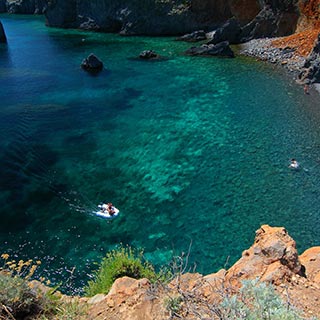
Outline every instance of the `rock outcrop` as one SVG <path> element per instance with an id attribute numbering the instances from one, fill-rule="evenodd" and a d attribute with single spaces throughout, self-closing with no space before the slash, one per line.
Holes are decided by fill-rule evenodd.
<path id="1" fill-rule="evenodd" d="M 305 84 L 320 83 L 320 34 L 318 34 L 318 38 L 312 51 L 305 61 L 303 68 L 304 68 L 300 75 L 299 76 L 300 81 Z"/>
<path id="2" fill-rule="evenodd" d="M 252 279 L 253 276 L 258 277 L 263 281 L 270 282 L 279 285 L 291 279 L 295 275 L 305 277 L 304 269 L 299 260 L 295 242 L 288 234 L 285 228 L 273 228 L 267 225 L 263 225 L 256 233 L 256 237 L 253 246 L 243 252 L 242 258 L 229 269 L 226 274 L 226 279 L 239 283 L 239 281 L 247 279 Z"/>
<path id="3" fill-rule="evenodd" d="M 270 1 L 266 0 L 261 10 L 254 19 L 242 28 L 241 37 L 241 42 L 249 41 L 250 40 L 256 38 L 283 36 L 288 35 L 294 33 L 297 27 L 297 23 L 299 18 L 298 0 L 279 1 Z"/>
<path id="4" fill-rule="evenodd" d="M 220 27 L 213 33 L 212 38 L 208 43 L 209 44 L 216 44 L 224 41 L 228 41 L 229 43 L 236 44 L 240 42 L 241 28 L 241 27 L 238 21 L 234 18 L 233 18 L 231 19 L 230 19 Z"/>
<path id="5" fill-rule="evenodd" d="M 90 316 L 94 319 L 115 319 L 119 320 L 130 319 L 162 320 L 170 318 L 170 302 L 175 303 L 174 307 L 180 307 L 179 313 L 186 319 L 215 319 L 217 314 L 214 307 L 221 299 L 224 294 L 230 295 L 236 292 L 241 286 L 243 280 L 256 279 L 273 284 L 278 292 L 285 297 L 289 294 L 291 304 L 297 304 L 308 316 L 320 314 L 320 307 L 318 301 L 320 301 L 320 247 L 310 248 L 299 257 L 296 248 L 296 243 L 288 234 L 285 228 L 278 227 L 274 228 L 264 224 L 256 233 L 254 244 L 249 249 L 244 251 L 240 260 L 228 270 L 221 270 L 214 274 L 203 276 L 197 273 L 189 273 L 181 275 L 174 279 L 166 286 L 154 286 L 146 279 L 137 280 L 126 277 L 116 280 L 110 291 L 107 295 L 98 295 L 88 300 Z"/>
<path id="6" fill-rule="evenodd" d="M 0 43 L 6 43 L 7 41 L 6 35 L 2 24 L 0 21 Z"/>

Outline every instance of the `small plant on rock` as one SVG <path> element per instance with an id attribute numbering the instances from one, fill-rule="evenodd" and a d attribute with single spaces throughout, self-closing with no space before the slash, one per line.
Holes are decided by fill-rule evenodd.
<path id="1" fill-rule="evenodd" d="M 25 261 L 21 260 L 17 262 L 14 260 L 8 262 L 9 254 L 2 254 L 1 257 L 4 261 L 3 265 L 0 269 L 0 317 L 3 316 L 7 319 L 24 319 L 39 314 L 43 311 L 46 300 L 44 296 L 40 293 L 38 289 L 32 288 L 28 280 L 32 277 L 39 264 L 40 266 L 40 261 L 33 262 L 32 260 Z"/>

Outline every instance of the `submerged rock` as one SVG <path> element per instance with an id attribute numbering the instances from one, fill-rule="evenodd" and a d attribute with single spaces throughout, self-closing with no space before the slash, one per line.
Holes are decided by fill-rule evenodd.
<path id="1" fill-rule="evenodd" d="M 215 45 L 213 44 L 204 44 L 198 47 L 193 47 L 187 50 L 186 54 L 195 56 L 195 55 L 216 56 L 220 56 L 233 58 L 235 57 L 234 53 L 230 47 L 228 41 L 224 41 Z"/>
<path id="2" fill-rule="evenodd" d="M 151 59 L 158 59 L 160 57 L 157 53 L 152 50 L 146 50 L 142 51 L 139 55 L 139 58 L 148 60 Z"/>
<path id="3" fill-rule="evenodd" d="M 101 60 L 96 56 L 94 54 L 90 54 L 89 56 L 82 61 L 81 66 L 84 70 L 93 72 L 97 72 L 102 70 L 103 68 L 103 64 Z"/>
<path id="4" fill-rule="evenodd" d="M 6 43 L 7 41 L 7 40 L 3 26 L 1 22 L 0 23 L 0 43 Z"/>

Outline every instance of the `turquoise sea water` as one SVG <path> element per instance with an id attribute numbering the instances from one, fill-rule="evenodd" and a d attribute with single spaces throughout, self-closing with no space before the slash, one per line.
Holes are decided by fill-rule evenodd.
<path id="1" fill-rule="evenodd" d="M 245 58 L 227 59 L 187 57 L 182 52 L 191 45 L 168 38 L 128 37 L 45 28 L 42 18 L 1 15 L 1 20 L 7 33 L 8 45 L 0 45 L 0 253 L 8 252 L 18 258 L 43 260 L 42 274 L 56 283 L 70 276 L 68 270 L 76 266 L 76 279 L 69 286 L 80 288 L 88 279 L 87 275 L 106 252 L 120 243 L 145 248 L 145 256 L 158 266 L 168 263 L 173 255 L 186 252 L 191 244 L 190 266 L 202 273 L 214 272 L 225 265 L 230 266 L 253 241 L 255 230 L 263 224 L 286 227 L 297 242 L 299 251 L 320 243 L 319 222 L 320 140 L 320 102 L 315 94 L 309 96 L 290 78 L 269 65 Z M 99 56 L 107 68 L 96 77 L 79 69 L 80 62 L 92 52 Z M 101 201 L 112 201 L 121 211 L 119 217 L 109 222 L 91 213 Z M 135 58 L 144 49 L 153 49 L 165 57 L 162 62 L 141 61 Z M 288 169 L 289 158 L 296 158 L 304 169 L 295 172 Z"/>

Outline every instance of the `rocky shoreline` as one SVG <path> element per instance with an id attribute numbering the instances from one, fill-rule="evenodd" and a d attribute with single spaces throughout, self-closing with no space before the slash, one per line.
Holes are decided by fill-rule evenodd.
<path id="1" fill-rule="evenodd" d="M 263 61 L 283 66 L 291 73 L 292 73 L 297 82 L 304 85 L 310 85 L 314 84 L 317 89 L 317 85 L 320 81 L 320 34 L 319 34 L 312 50 L 306 58 L 297 53 L 295 48 L 288 46 L 283 48 L 275 46 L 275 42 L 280 38 L 274 38 L 254 39 L 248 42 L 241 44 L 239 53 L 244 55 L 253 57 Z"/>
<path id="2" fill-rule="evenodd" d="M 293 73 L 296 77 L 299 75 L 302 69 L 305 62 L 305 58 L 295 55 L 294 51 L 290 48 L 281 49 L 276 47 L 271 44 L 276 39 L 265 38 L 263 39 L 254 39 L 240 45 L 240 49 L 239 53 L 243 55 L 253 57 L 266 62 L 283 66 L 289 71 Z"/>

